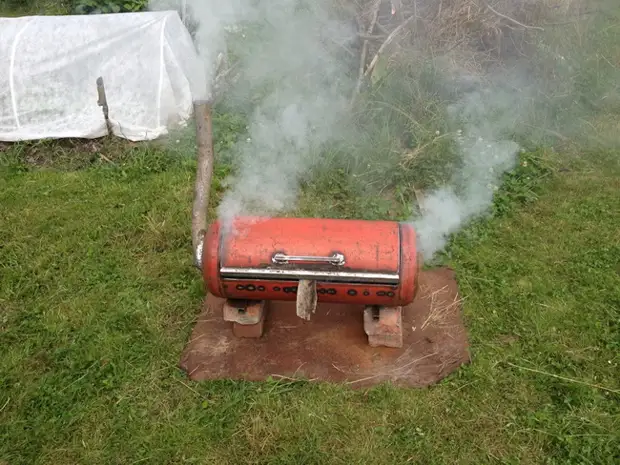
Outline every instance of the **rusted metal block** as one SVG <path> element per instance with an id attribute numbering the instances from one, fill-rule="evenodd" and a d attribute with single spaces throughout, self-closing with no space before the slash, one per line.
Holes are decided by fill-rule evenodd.
<path id="1" fill-rule="evenodd" d="M 368 342 L 371 347 L 377 347 L 382 346 L 386 347 L 399 348 L 403 347 L 402 311 L 402 307 L 383 307 L 371 306 L 364 309 L 364 328 L 365 332 L 368 336 Z"/>
<path id="2" fill-rule="evenodd" d="M 225 301 L 223 308 L 223 320 L 235 323 L 242 325 L 255 325 L 260 323 L 264 318 L 267 302 L 263 300 L 259 301 L 245 300 L 237 300 L 229 299 Z"/>

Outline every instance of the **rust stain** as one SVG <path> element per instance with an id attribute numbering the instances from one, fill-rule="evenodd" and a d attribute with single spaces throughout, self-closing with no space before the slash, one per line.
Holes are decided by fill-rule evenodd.
<path id="1" fill-rule="evenodd" d="M 333 250 L 338 250 L 345 255 L 350 270 L 360 271 L 364 270 L 373 271 L 386 270 L 397 273 L 401 246 L 398 222 L 381 222 L 350 220 L 334 220 L 299 218 L 273 218 L 260 222 L 243 223 L 243 233 L 222 238 L 226 245 L 221 259 L 222 265 L 236 267 L 250 263 L 260 267 L 270 266 L 273 253 L 279 249 L 290 255 L 326 256 Z M 248 257 L 252 257 L 251 263 Z"/>

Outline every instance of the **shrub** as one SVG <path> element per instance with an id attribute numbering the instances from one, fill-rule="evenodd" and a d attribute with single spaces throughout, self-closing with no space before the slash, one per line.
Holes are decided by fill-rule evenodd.
<path id="1" fill-rule="evenodd" d="M 148 5 L 148 0 L 75 0 L 73 9 L 75 14 L 103 14 L 110 13 L 135 12 L 144 10 Z"/>

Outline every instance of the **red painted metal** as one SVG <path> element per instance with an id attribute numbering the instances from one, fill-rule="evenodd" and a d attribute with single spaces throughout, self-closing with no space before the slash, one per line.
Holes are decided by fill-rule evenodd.
<path id="1" fill-rule="evenodd" d="M 333 278 L 317 279 L 317 292 L 319 302 L 350 303 L 366 305 L 397 306 L 410 304 L 415 295 L 419 263 L 417 257 L 415 231 L 411 225 L 399 222 L 302 218 L 270 218 L 240 217 L 235 220 L 230 231 L 224 232 L 219 221 L 212 223 L 205 235 L 203 253 L 203 276 L 209 291 L 216 296 L 235 299 L 270 300 L 291 301 L 296 299 L 297 280 L 289 276 L 279 277 L 276 273 L 280 271 L 290 272 L 307 271 L 319 273 L 344 273 L 336 283 Z M 293 256 L 330 257 L 337 253 L 344 255 L 344 265 L 305 262 L 280 264 L 272 262 L 276 253 Z M 222 275 L 222 270 L 243 270 L 243 276 Z M 371 280 L 380 275 L 393 277 L 396 281 Z M 273 275 L 265 276 L 273 271 Z"/>

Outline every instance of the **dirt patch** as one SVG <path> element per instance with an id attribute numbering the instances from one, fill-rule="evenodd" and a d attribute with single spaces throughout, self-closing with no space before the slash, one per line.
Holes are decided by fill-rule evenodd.
<path id="1" fill-rule="evenodd" d="M 263 338 L 257 339 L 238 339 L 233 336 L 231 325 L 222 319 L 222 300 L 208 294 L 204 307 L 182 356 L 180 364 L 192 380 L 232 379 L 258 381 L 271 377 L 280 377 L 342 383 L 355 387 L 365 387 L 388 381 L 404 386 L 422 387 L 436 383 L 465 363 L 469 362 L 467 334 L 461 319 L 461 303 L 453 271 L 447 267 L 421 272 L 419 293 L 414 303 L 404 309 L 403 319 L 404 333 L 404 346 L 400 349 L 369 347 L 363 327 L 363 306 L 320 304 L 309 322 L 296 317 L 294 302 L 270 302 Z"/>

